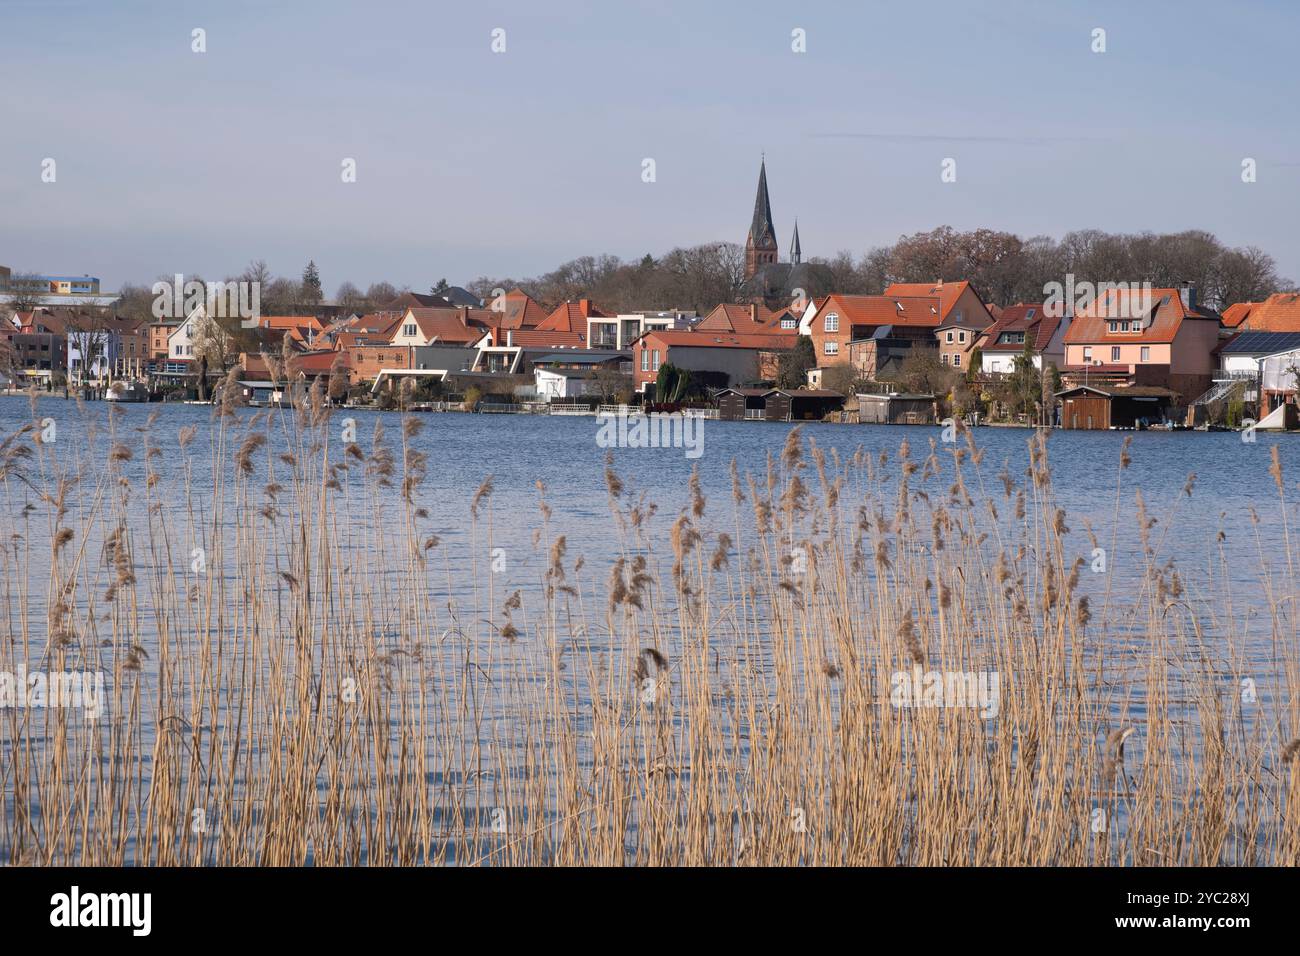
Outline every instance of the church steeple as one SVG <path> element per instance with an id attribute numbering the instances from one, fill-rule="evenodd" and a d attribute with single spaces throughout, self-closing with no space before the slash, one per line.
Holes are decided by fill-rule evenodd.
<path id="1" fill-rule="evenodd" d="M 764 158 L 761 165 L 752 221 L 746 243 L 746 278 L 750 278 L 762 267 L 776 262 L 778 258 L 778 248 L 775 230 L 772 220 L 771 207 L 767 184 Z"/>
<path id="2" fill-rule="evenodd" d="M 792 242 L 790 252 L 790 260 L 792 264 L 797 265 L 801 263 L 801 248 L 798 230 L 797 220 L 796 218 L 794 225 Z"/>

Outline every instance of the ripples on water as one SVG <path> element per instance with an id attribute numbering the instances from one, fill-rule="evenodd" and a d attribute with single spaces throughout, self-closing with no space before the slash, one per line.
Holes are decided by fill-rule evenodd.
<path id="1" fill-rule="evenodd" d="M 1285 476 L 1300 475 L 1300 445 L 1293 436 L 1260 435 L 1253 445 L 1230 433 L 1143 433 L 1134 435 L 1116 524 L 1116 478 L 1124 433 L 1056 431 L 1048 439 L 1053 491 L 1071 529 L 1067 541 L 1086 559 L 1093 547 L 1085 530 L 1089 525 L 1108 554 L 1112 605 L 1122 608 L 1133 601 L 1141 539 L 1132 513 L 1136 488 L 1156 523 L 1150 532 L 1161 560 L 1174 558 L 1190 594 L 1230 594 L 1235 606 L 1216 609 L 1201 622 L 1208 640 L 1232 630 L 1265 670 L 1273 656 L 1262 567 L 1284 575 L 1286 563 L 1276 488 L 1268 472 L 1272 447 L 1277 446 Z M 597 446 L 595 418 L 440 414 L 421 416 L 426 426 L 410 443 L 429 456 L 429 472 L 417 496 L 439 538 L 441 562 L 423 599 L 436 608 L 497 606 L 514 589 L 535 597 L 544 590 L 547 553 L 533 538 L 542 521 L 536 482 L 543 482 L 554 530 L 567 536 L 569 564 L 580 557 L 597 583 L 621 552 L 621 537 L 613 532 L 604 472 L 606 450 Z M 666 542 L 670 525 L 689 501 L 687 482 L 696 463 L 713 524 L 726 531 L 732 514 L 730 463 L 761 480 L 770 459 L 778 459 L 791 425 L 707 421 L 703 457 L 693 462 L 679 449 L 614 449 L 612 466 L 625 484 L 624 501 L 643 497 L 657 506 L 648 537 Z M 143 487 L 146 466 L 142 430 L 149 415 L 158 414 L 150 432 L 165 454 L 152 464 L 161 479 L 153 492 L 170 527 L 206 541 L 202 515 L 216 492 L 207 452 L 218 427 L 208 407 L 183 405 L 124 405 L 112 429 L 133 454 L 120 471 L 135 487 Z M 75 471 L 80 454 L 88 477 L 68 497 L 72 516 L 98 507 L 96 483 L 109 442 L 109 406 L 42 399 L 35 417 L 55 420 L 60 463 Z M 942 431 L 936 427 L 806 424 L 803 436 L 848 461 L 860 447 L 873 458 L 888 454 L 886 489 L 897 487 L 895 459 L 900 441 L 909 441 L 914 461 L 925 458 Z M 372 489 L 354 479 L 336 502 L 340 536 L 355 563 L 345 573 L 366 577 L 375 595 L 412 600 L 405 576 L 393 574 L 359 519 L 352 529 L 347 517 L 369 515 Z M 984 452 L 982 490 L 999 499 L 1003 467 L 1021 484 L 1029 466 L 1026 429 L 981 428 L 974 437 Z M 48 566 L 49 540 L 23 512 L 36 493 L 10 480 L 5 504 L 12 528 L 26 528 L 32 568 Z M 10 593 L 7 604 L 11 634 L 26 627 L 36 636 L 46 627 L 44 595 Z M 337 411 L 331 428 L 355 418 L 359 443 L 368 449 L 375 422 L 383 421 L 391 443 L 400 441 L 400 417 L 393 413 Z M 491 542 L 470 530 L 469 508 L 475 489 L 491 474 Z M 136 542 L 137 573 L 187 573 L 191 555 L 183 548 L 158 563 Z M 940 454 L 938 475 L 912 477 L 911 488 L 942 499 L 954 477 L 952 457 Z M 0 432 L 7 435 L 34 418 L 26 399 L 0 399 Z M 182 426 L 195 426 L 195 466 L 187 472 L 175 438 Z M 1143 687 L 1130 688 L 1125 707 L 1129 721 L 1142 719 Z M 535 681 L 525 649 L 512 656 L 518 681 Z M 460 639 L 451 615 L 437 626 L 441 642 Z M 595 636 L 582 653 L 600 656 L 616 651 Z M 1102 602 L 1102 578 L 1084 573 L 1084 585 Z M 504 694 L 492 721 L 509 721 L 509 703 Z M 1120 649 L 1136 667 L 1142 649 L 1131 645 Z M 187 483 L 199 513 L 190 515 L 182 490 Z M 1190 472 L 1197 476 L 1192 497 L 1183 495 Z M 103 546 L 102 538 L 84 543 L 91 555 Z M 401 642 L 397 632 L 376 635 L 380 641 Z M 850 486 L 844 494 L 850 503 L 863 489 Z M 1221 662 L 1225 687 L 1236 679 Z M 446 674 L 445 692 L 462 693 Z M 434 774 L 434 787 L 456 773 Z M 152 661 L 157 658 L 157 645 L 145 642 Z M 394 506 L 399 492 L 383 492 Z M 980 490 L 968 469 L 972 493 Z M 39 590 L 39 573 L 28 583 Z M 578 730 L 590 728 L 579 715 Z"/>

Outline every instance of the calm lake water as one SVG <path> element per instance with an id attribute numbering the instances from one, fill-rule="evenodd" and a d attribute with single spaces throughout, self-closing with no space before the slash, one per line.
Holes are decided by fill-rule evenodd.
<path id="1" fill-rule="evenodd" d="M 1159 520 L 1152 535 L 1188 575 L 1224 547 L 1238 585 L 1249 588 L 1257 584 L 1262 540 L 1266 561 L 1283 558 L 1278 492 L 1269 471 L 1271 448 L 1279 448 L 1289 498 L 1295 501 L 1300 468 L 1300 436 L 1263 434 L 1246 444 L 1237 433 L 1057 431 L 1050 433 L 1049 450 L 1055 495 L 1082 550 L 1085 520 L 1105 544 L 1116 533 L 1115 571 L 1121 573 L 1138 543 L 1133 494 L 1140 490 L 1149 513 Z M 470 499 L 485 477 L 493 476 L 492 513 L 495 544 L 508 550 L 512 576 L 526 586 L 541 566 L 531 538 L 539 522 L 537 480 L 544 482 L 557 532 L 568 536 L 570 555 L 604 567 L 615 556 L 604 475 L 606 450 L 597 445 L 598 422 L 592 417 L 446 414 L 419 415 L 426 426 L 411 444 L 429 455 L 429 473 L 417 500 L 453 551 L 467 540 Z M 687 483 L 696 464 L 715 519 L 730 518 L 732 459 L 743 473 L 763 474 L 769 454 L 778 457 L 792 425 L 778 423 L 705 421 L 702 456 L 691 461 L 680 448 L 613 449 L 614 467 L 633 495 L 642 492 L 659 507 L 654 521 L 665 533 L 688 498 Z M 138 430 L 154 412 L 153 439 L 165 452 L 154 466 L 167 484 L 183 479 L 174 437 L 185 424 L 199 429 L 191 453 L 206 464 L 208 443 L 218 426 L 205 405 L 122 405 L 117 440 L 133 449 L 134 458 L 122 467 L 132 481 L 144 478 L 144 439 Z M 820 424 L 804 424 L 803 436 L 847 459 L 860 447 L 875 457 L 885 451 L 892 459 L 883 471 L 897 476 L 893 460 L 903 439 L 909 442 L 913 460 L 923 459 L 942 432 L 939 427 Z M 997 474 L 1005 468 L 1020 483 L 1029 464 L 1028 429 L 985 427 L 975 430 L 976 444 L 986 452 L 981 467 L 986 492 L 1002 497 Z M 84 449 L 87 427 L 99 429 L 97 457 L 106 453 L 109 404 L 41 399 L 37 415 L 57 422 L 59 450 Z M 356 420 L 358 441 L 368 451 L 375 421 L 384 421 L 389 445 L 400 443 L 400 415 L 391 412 L 335 411 L 333 428 L 349 417 Z M 0 398 L 0 433 L 7 435 L 33 419 L 26 399 Z M 946 492 L 955 471 L 951 456 L 940 454 L 941 473 L 928 479 L 914 474 L 911 487 L 933 494 Z M 1131 466 L 1124 472 L 1118 527 L 1114 515 L 1121 445 L 1131 435 Z M 211 493 L 211 472 L 199 466 L 190 479 L 197 494 Z M 23 490 L 11 488 L 10 508 L 24 506 Z M 1183 489 L 1191 473 L 1196 475 L 1194 494 L 1186 499 Z M 1251 520 L 1252 507 L 1262 516 L 1258 529 Z M 1173 524 L 1162 520 L 1177 506 Z"/>

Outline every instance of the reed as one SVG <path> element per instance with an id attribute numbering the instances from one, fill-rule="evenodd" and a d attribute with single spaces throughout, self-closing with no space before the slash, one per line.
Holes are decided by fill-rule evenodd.
<path id="1" fill-rule="evenodd" d="M 534 544 L 546 567 L 532 586 L 502 593 L 487 566 L 494 549 L 493 477 L 471 494 L 440 488 L 416 418 L 346 439 L 318 392 L 283 413 L 217 407 L 211 428 L 158 435 L 156 414 L 136 429 L 114 408 L 101 431 L 87 409 L 84 442 L 40 444 L 38 423 L 1 443 L 4 629 L 0 671 L 103 671 L 108 711 L 93 722 L 70 708 L 0 708 L 0 858 L 19 865 L 1296 865 L 1300 860 L 1300 677 L 1291 565 L 1272 561 L 1258 527 L 1261 605 L 1245 608 L 1232 593 L 1222 535 L 1180 566 L 1163 553 L 1164 531 L 1178 514 L 1154 515 L 1121 481 L 1134 448 L 1120 452 L 1109 554 L 1128 586 L 1093 577 L 1052 484 L 1049 439 L 1036 433 L 1025 478 L 988 472 L 974 438 L 879 456 L 822 449 L 796 429 L 759 475 L 732 468 L 730 496 L 691 475 L 681 513 L 665 514 L 606 463 L 611 561 L 590 564 L 574 550 L 539 481 Z M 899 705 L 931 672 L 997 675 L 996 715 L 972 707 Z M 1120 556 L 1117 529 L 1136 521 L 1141 546 Z M 454 554 L 437 519 L 467 528 L 467 543 Z M 1279 460 L 1273 459 L 1278 512 L 1289 509 Z"/>

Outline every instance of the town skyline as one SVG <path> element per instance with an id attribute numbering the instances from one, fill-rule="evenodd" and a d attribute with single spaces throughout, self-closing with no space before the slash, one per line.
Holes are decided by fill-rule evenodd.
<path id="1" fill-rule="evenodd" d="M 782 262 L 797 218 L 804 259 L 864 252 L 940 225 L 1004 230 L 1026 238 L 1092 228 L 1123 232 L 1207 229 L 1231 246 L 1258 246 L 1275 257 L 1280 275 L 1300 276 L 1300 240 L 1291 235 L 1300 167 L 1297 134 L 1274 121 L 1296 88 L 1279 64 L 1295 13 L 1277 4 L 1256 4 L 1248 16 L 1194 3 L 1178 22 L 1111 4 L 1043 11 L 1029 4 L 980 8 L 938 3 L 922 11 L 787 10 L 773 3 L 715 10 L 566 6 L 572 17 L 548 17 L 517 4 L 431 15 L 398 3 L 362 19 L 340 4 L 260 8 L 257 22 L 206 4 L 128 4 L 111 11 L 75 4 L 13 6 L 5 21 L 16 37 L 15 75 L 33 77 L 0 94 L 7 123 L 27 132 L 0 160 L 0 199 L 21 229 L 0 230 L 0 261 L 17 270 L 97 275 L 107 288 L 177 272 L 213 277 L 236 274 L 254 257 L 290 276 L 314 259 L 327 285 L 388 281 L 420 291 L 441 276 L 458 285 L 486 275 L 533 276 L 582 255 L 611 254 L 629 260 L 708 242 L 742 243 L 758 159 L 766 156 Z M 332 43 L 351 54 L 324 65 L 303 50 Z M 340 182 L 340 165 L 355 159 L 356 182 Z M 197 123 L 221 132 L 207 149 L 203 131 L 186 134 Z M 387 27 L 400 13 L 411 25 L 400 37 Z M 941 181 L 943 160 L 955 159 L 955 182 Z M 56 181 L 41 181 L 46 158 L 57 161 Z M 1256 181 L 1241 181 L 1246 158 L 1255 160 Z M 1188 70 L 1190 49 L 1215 51 Z M 1105 52 L 1093 52 L 1095 29 L 1105 29 Z M 204 53 L 192 50 L 194 29 L 204 30 Z M 924 32 L 922 45 L 886 42 Z M 933 54 L 936 69 L 915 68 L 922 54 Z M 654 159 L 654 181 L 644 181 L 645 159 Z"/>

